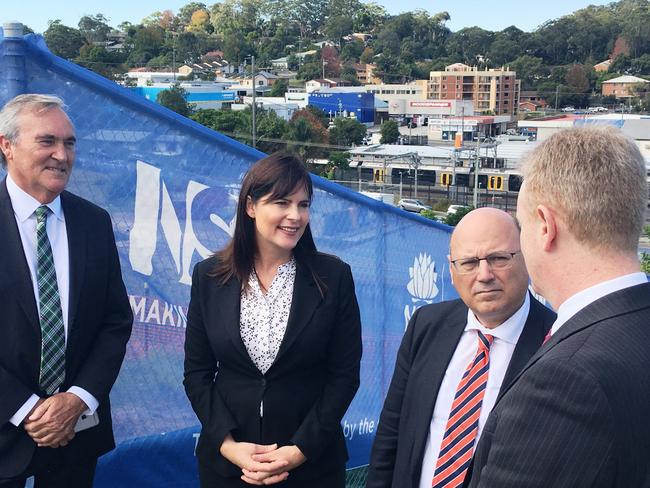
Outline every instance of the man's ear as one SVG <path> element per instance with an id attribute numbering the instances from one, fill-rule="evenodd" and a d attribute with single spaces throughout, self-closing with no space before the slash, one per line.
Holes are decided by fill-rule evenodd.
<path id="1" fill-rule="evenodd" d="M 454 271 L 450 253 L 449 255 L 448 253 L 447 257 L 449 265 L 450 275 L 450 277 L 452 285 L 454 284 Z"/>
<path id="2" fill-rule="evenodd" d="M 542 243 L 544 251 L 550 251 L 556 244 L 558 228 L 558 221 L 557 216 L 553 210 L 545 205 L 538 205 L 535 210 L 535 217 L 540 220 L 538 229 L 540 241 Z"/>
<path id="3" fill-rule="evenodd" d="M 13 150 L 11 141 L 5 136 L 4 135 L 0 135 L 0 149 L 4 155 L 7 162 L 13 159 Z"/>
<path id="4" fill-rule="evenodd" d="M 251 219 L 255 219 L 255 207 L 251 197 L 247 195 L 246 200 L 246 211 L 248 215 Z"/>

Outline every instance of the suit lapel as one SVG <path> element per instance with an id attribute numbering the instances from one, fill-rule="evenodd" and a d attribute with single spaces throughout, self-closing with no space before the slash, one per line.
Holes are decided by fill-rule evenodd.
<path id="1" fill-rule="evenodd" d="M 7 191 L 5 178 L 0 185 L 0 226 L 3 236 L 0 241 L 5 243 L 6 247 L 0 254 L 0 283 L 4 279 L 15 293 L 19 303 L 30 323 L 34 327 L 40 332 L 40 327 L 32 280 L 23 247 L 10 198 Z"/>
<path id="2" fill-rule="evenodd" d="M 422 325 L 429 330 L 419 346 L 420 349 L 430 349 L 426 352 L 418 351 L 416 356 L 424 358 L 424 362 L 412 373 L 419 374 L 418 383 L 421 396 L 415 418 L 412 424 L 416 433 L 414 437 L 411 461 L 411 469 L 415 486 L 421 474 L 422 462 L 436 400 L 449 363 L 455 351 L 467 323 L 467 307 L 458 299 L 458 304 L 445 317 L 436 317 L 437 324 L 433 322 Z"/>
<path id="3" fill-rule="evenodd" d="M 522 370 L 531 357 L 537 352 L 541 345 L 546 334 L 552 323 L 548 323 L 543 314 L 542 305 L 530 296 L 530 307 L 527 319 L 517 343 L 506 372 L 500 390 L 504 390 L 516 376 L 518 372 Z"/>
<path id="4" fill-rule="evenodd" d="M 567 338 L 595 324 L 618 315 L 623 314 L 650 307 L 650 282 L 621 290 L 606 296 L 592 303 L 583 309 L 561 326 L 548 342 L 542 345 L 526 365 L 515 377 L 506 388 L 502 388 L 497 401 L 515 384 L 525 371 L 535 364 L 539 359 Z"/>
<path id="5" fill-rule="evenodd" d="M 69 294 L 68 317 L 68 336 L 70 342 L 74 336 L 75 329 L 75 319 L 79 304 L 79 299 L 81 291 L 83 287 L 85 266 L 87 253 L 87 234 L 83 219 L 78 211 L 78 207 L 71 202 L 66 191 L 61 196 L 61 202 L 64 214 L 68 244 L 69 266 Z"/>
<path id="6" fill-rule="evenodd" d="M 216 309 L 216 316 L 224 323 L 228 335 L 231 341 L 240 354 L 247 358 L 252 366 L 257 369 L 253 362 L 252 362 L 241 337 L 240 320 L 241 283 L 239 279 L 233 277 L 227 283 L 220 287 L 217 296 L 218 301 L 215 305 Z"/>
<path id="7" fill-rule="evenodd" d="M 308 267 L 303 263 L 296 259 L 296 275 L 294 284 L 291 308 L 284 337 L 274 363 L 279 361 L 281 357 L 288 350 L 304 328 L 310 321 L 315 311 L 322 299 L 321 295 Z"/>

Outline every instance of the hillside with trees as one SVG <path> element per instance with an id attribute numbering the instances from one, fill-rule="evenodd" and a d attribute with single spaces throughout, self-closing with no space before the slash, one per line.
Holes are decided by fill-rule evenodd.
<path id="1" fill-rule="evenodd" d="M 117 26 L 123 34 L 123 50 L 109 51 L 103 46 L 113 30 L 102 13 L 82 17 L 75 29 L 53 19 L 44 34 L 49 47 L 53 52 L 108 76 L 136 67 L 163 68 L 199 61 L 206 53 L 218 51 L 231 63 L 238 65 L 254 54 L 260 67 L 270 66 L 271 59 L 288 56 L 290 68 L 297 69 L 304 79 L 321 75 L 325 59 L 325 76 L 350 75 L 350 66 L 356 62 L 371 62 L 377 65 L 377 74 L 386 84 L 428 78 L 428 72 L 454 62 L 493 67 L 507 65 L 516 70 L 524 82 L 524 89 L 543 88 L 560 83 L 570 91 L 579 93 L 597 84 L 591 69 L 593 65 L 610 57 L 614 59 L 613 71 L 636 75 L 650 75 L 650 0 L 624 0 L 604 6 L 590 6 L 563 17 L 547 21 L 534 31 L 525 33 L 514 25 L 496 33 L 476 26 L 452 32 L 445 24 L 450 18 L 447 12 L 433 14 L 420 10 L 390 16 L 380 5 L 352 0 L 227 0 L 209 6 L 199 2 L 188 3 L 175 14 L 170 9 L 152 13 L 139 24 L 122 23 Z M 336 46 L 332 49 L 318 49 L 317 54 L 300 62 L 295 53 L 313 48 L 316 41 L 331 40 Z M 352 37 L 353 32 L 368 34 L 365 41 Z"/>
<path id="2" fill-rule="evenodd" d="M 123 74 L 130 69 L 171 70 L 183 65 L 217 58 L 227 60 L 232 66 L 249 68 L 251 55 L 255 56 L 257 69 L 271 69 L 272 59 L 286 57 L 289 69 L 295 71 L 299 80 L 327 77 L 341 77 L 356 85 L 355 63 L 373 63 L 375 75 L 385 83 L 400 83 L 429 78 L 429 72 L 457 62 L 484 68 L 510 67 L 522 81 L 522 90 L 535 90 L 553 106 L 614 103 L 598 96 L 603 81 L 624 74 L 650 78 L 650 0 L 623 0 L 602 6 L 590 6 L 563 17 L 546 21 L 531 33 L 512 26 L 496 32 L 473 26 L 453 32 L 446 25 L 450 18 L 448 12 L 430 13 L 421 9 L 390 16 L 382 6 L 357 0 L 226 0 L 212 5 L 199 2 L 188 3 L 176 13 L 169 10 L 154 12 L 137 24 L 123 22 L 117 26 L 100 13 L 82 17 L 76 27 L 63 25 L 59 20 L 52 20 L 44 34 L 48 47 L 55 53 L 116 81 L 124 81 Z M 258 128 L 262 150 L 272 150 L 289 140 L 302 145 L 300 152 L 313 157 L 328 157 L 323 146 L 344 146 L 363 137 L 361 129 L 336 126 L 328 130 L 327 120 L 317 125 L 317 117 L 303 113 L 288 122 L 261 110 Z M 251 114 L 245 111 L 237 114 L 194 114 L 196 120 L 246 142 Z M 638 110 L 650 110 L 650 83 L 638 90 Z M 608 59 L 612 61 L 609 71 L 594 71 L 594 65 Z M 271 95 L 281 96 L 288 86 L 280 82 Z M 394 134 L 382 134 L 386 140 L 394 140 Z"/>

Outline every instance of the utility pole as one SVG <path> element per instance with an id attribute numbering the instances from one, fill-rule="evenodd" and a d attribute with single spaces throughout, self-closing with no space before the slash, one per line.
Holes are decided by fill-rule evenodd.
<path id="1" fill-rule="evenodd" d="M 480 158 L 480 131 L 477 131 L 476 153 L 475 164 L 474 178 L 473 201 L 473 207 L 478 209 L 478 190 Z"/>
<path id="2" fill-rule="evenodd" d="M 559 89 L 559 85 L 556 85 L 555 102 L 555 109 L 556 113 L 558 109 L 558 103 Z"/>
<path id="3" fill-rule="evenodd" d="M 172 31 L 172 66 L 173 78 L 174 84 L 176 81 L 176 51 L 175 53 L 176 45 L 175 47 L 176 41 L 176 33 Z"/>
<path id="4" fill-rule="evenodd" d="M 325 79 L 325 65 L 327 64 L 325 60 L 326 59 L 322 59 L 322 79 Z"/>
<path id="5" fill-rule="evenodd" d="M 251 57 L 252 84 L 253 91 L 252 92 L 252 144 L 253 148 L 256 148 L 256 91 L 255 68 L 255 58 L 252 54 Z"/>

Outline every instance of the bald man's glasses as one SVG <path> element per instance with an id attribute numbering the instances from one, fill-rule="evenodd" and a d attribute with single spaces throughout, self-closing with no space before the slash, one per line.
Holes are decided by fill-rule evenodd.
<path id="1" fill-rule="evenodd" d="M 477 257 L 471 258 L 465 258 L 453 260 L 451 262 L 459 274 L 471 274 L 477 272 L 480 266 L 480 261 L 486 261 L 491 270 L 503 270 L 511 267 L 515 255 L 520 254 L 520 250 L 513 252 L 497 252 L 481 258 Z"/>

